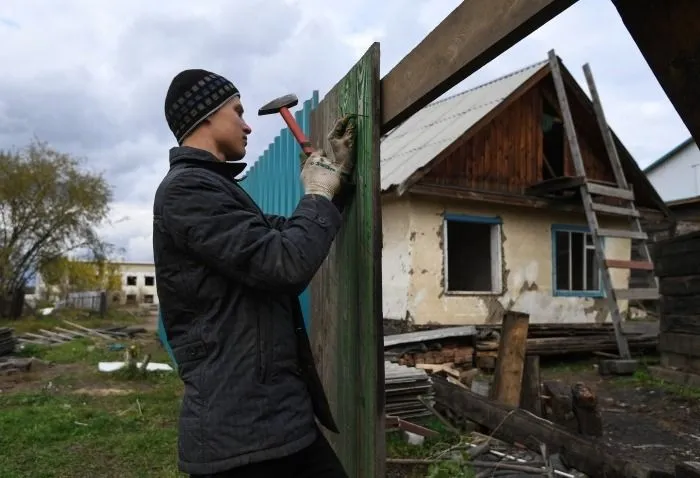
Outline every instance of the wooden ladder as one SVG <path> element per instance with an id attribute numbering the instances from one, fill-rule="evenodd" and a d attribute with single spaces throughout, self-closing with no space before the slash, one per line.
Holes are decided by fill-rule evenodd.
<path id="1" fill-rule="evenodd" d="M 648 235 L 643 231 L 640 221 L 640 214 L 635 206 L 633 192 L 626 180 L 614 142 L 612 134 L 606 120 L 589 65 L 585 64 L 583 69 L 589 87 L 596 116 L 616 181 L 617 187 L 600 184 L 587 179 L 584 165 L 569 105 L 559 62 L 554 50 L 549 50 L 549 62 L 560 107 L 565 131 L 570 147 L 576 174 L 584 179 L 580 192 L 595 251 L 596 261 L 601 266 L 601 277 L 607 305 L 613 323 L 619 354 L 623 359 L 630 359 L 631 355 L 627 341 L 622 329 L 622 318 L 617 300 L 655 300 L 659 298 L 658 280 L 653 272 L 653 265 L 646 240 Z M 605 237 L 627 238 L 641 241 L 642 260 L 635 261 L 629 260 L 607 259 L 600 239 Z M 611 268 L 647 271 L 648 277 L 648 288 L 613 289 L 610 272 Z M 630 221 L 630 230 L 600 229 L 596 212 L 627 217 Z M 593 196 L 621 199 L 627 203 L 626 208 L 594 202 Z"/>

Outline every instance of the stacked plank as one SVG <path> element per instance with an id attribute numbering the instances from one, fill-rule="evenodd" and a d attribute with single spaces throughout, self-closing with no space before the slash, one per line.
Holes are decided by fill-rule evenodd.
<path id="1" fill-rule="evenodd" d="M 13 334 L 13 329 L 4 327 L 0 329 L 0 356 L 8 355 L 13 353 L 17 342 Z"/>
<path id="2" fill-rule="evenodd" d="M 123 340 L 147 331 L 141 327 L 134 327 L 116 326 L 92 329 L 69 321 L 64 321 L 67 327 L 55 327 L 51 329 L 40 329 L 35 332 L 27 332 L 21 335 L 17 336 L 17 341 L 21 343 L 37 345 L 47 345 L 51 346 L 64 344 L 78 338 L 90 337 L 97 338 L 108 341 Z"/>
<path id="3" fill-rule="evenodd" d="M 527 348 L 527 353 L 533 355 L 549 356 L 591 352 L 616 352 L 617 348 L 612 323 L 603 324 L 530 324 L 528 333 Z M 653 349 L 658 345 L 658 324 L 654 322 L 627 323 L 623 326 L 630 348 L 634 350 Z M 500 329 L 497 325 L 493 327 L 480 327 L 480 338 L 476 344 L 476 361 L 479 366 L 494 361 L 497 354 L 500 335 Z M 493 368 L 486 365 L 483 368 Z"/>
<path id="4" fill-rule="evenodd" d="M 414 368 L 385 361 L 385 410 L 387 415 L 407 419 L 430 415 L 430 413 L 421 400 L 425 400 L 431 403 L 434 395 L 429 377 L 425 370 Z"/>
<path id="5" fill-rule="evenodd" d="M 683 384 L 700 384 L 700 232 L 695 232 L 656 242 L 655 247 L 655 271 L 659 279 L 662 297 L 660 303 L 660 333 L 659 348 L 662 368 L 652 370 L 652 373 L 663 379 Z"/>

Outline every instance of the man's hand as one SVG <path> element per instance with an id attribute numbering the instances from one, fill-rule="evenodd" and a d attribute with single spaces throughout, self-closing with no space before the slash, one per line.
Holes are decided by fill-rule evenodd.
<path id="1" fill-rule="evenodd" d="M 331 200 L 339 191 L 343 180 L 348 181 L 355 163 L 355 135 L 356 129 L 353 115 L 347 115 L 337 120 L 328 137 L 333 153 L 333 159 L 328 158 L 323 150 L 317 150 L 307 158 L 303 158 L 301 178 L 306 194 L 319 194 Z"/>

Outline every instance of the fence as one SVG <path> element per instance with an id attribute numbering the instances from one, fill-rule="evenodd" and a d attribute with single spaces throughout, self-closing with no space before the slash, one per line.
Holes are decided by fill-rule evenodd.
<path id="1" fill-rule="evenodd" d="M 67 307 L 90 310 L 97 312 L 103 315 L 105 314 L 107 305 L 106 293 L 103 291 L 88 291 L 84 292 L 79 292 L 69 293 L 63 304 Z"/>
<path id="2" fill-rule="evenodd" d="M 253 198 L 266 214 L 282 215 L 286 216 L 292 213 L 303 194 L 303 188 L 299 178 L 301 149 L 289 129 L 285 127 L 273 141 L 250 169 L 244 180 L 240 184 Z M 310 135 L 310 125 L 311 113 L 319 103 L 319 91 L 313 91 L 311 98 L 303 102 L 302 107 L 295 114 L 296 121 L 306 136 Z M 305 324 L 308 330 L 311 311 L 310 292 L 308 287 L 300 296 L 300 300 Z M 277 120 L 283 122 L 281 117 Z"/>

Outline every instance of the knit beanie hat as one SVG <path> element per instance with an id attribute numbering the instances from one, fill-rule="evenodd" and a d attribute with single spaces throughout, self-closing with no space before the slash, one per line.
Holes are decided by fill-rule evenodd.
<path id="1" fill-rule="evenodd" d="M 165 115 L 169 127 L 175 136 L 179 144 L 203 121 L 218 110 L 230 99 L 239 95 L 238 89 L 227 79 L 217 74 L 201 69 L 191 69 L 182 71 L 173 78 L 165 98 Z"/>

